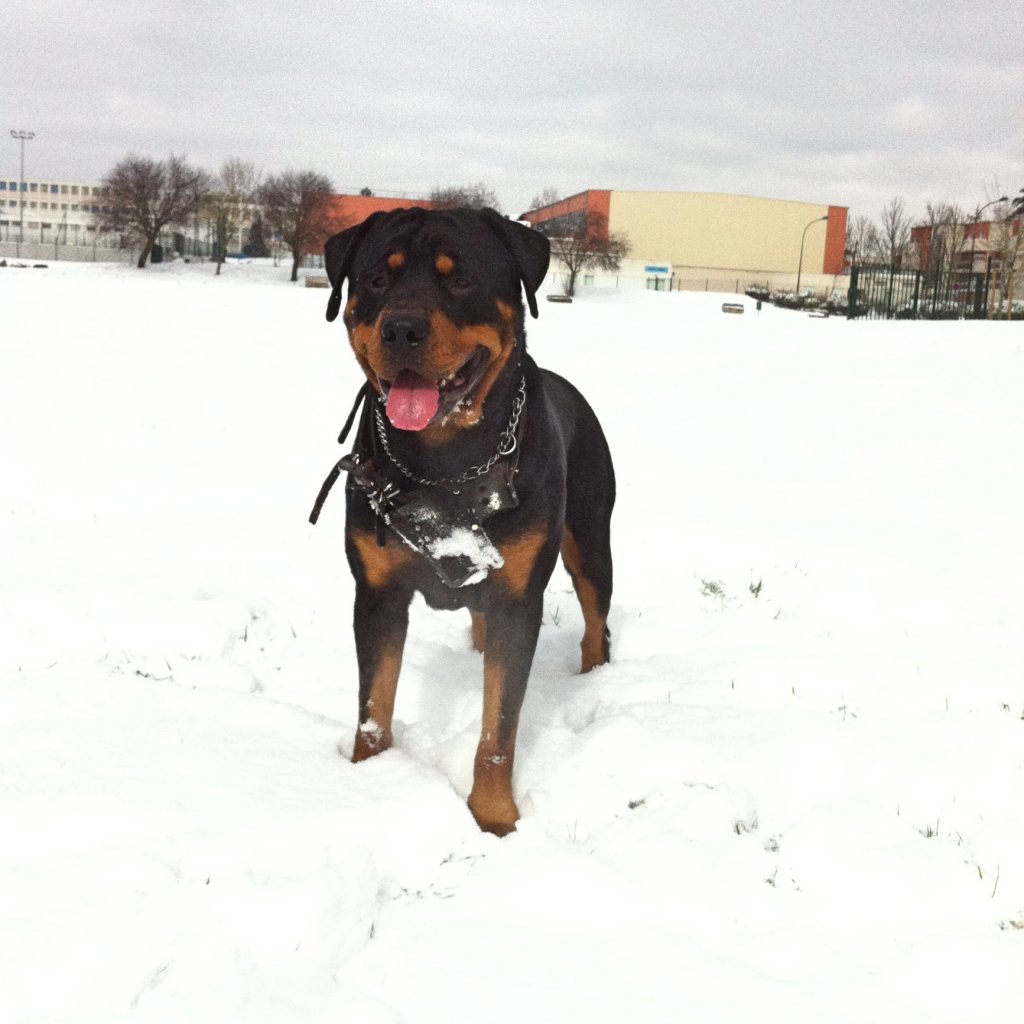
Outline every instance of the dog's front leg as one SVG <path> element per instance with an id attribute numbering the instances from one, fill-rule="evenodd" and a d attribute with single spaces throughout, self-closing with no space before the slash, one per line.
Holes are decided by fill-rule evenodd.
<path id="1" fill-rule="evenodd" d="M 397 686 L 408 625 L 408 609 L 411 598 L 411 592 L 391 586 L 376 588 L 365 582 L 357 582 L 354 617 L 354 628 L 359 676 L 359 721 L 352 760 L 357 763 L 389 748 L 392 742 L 392 720 Z"/>
<path id="2" fill-rule="evenodd" d="M 519 717 L 537 641 L 542 613 L 542 599 L 501 606 L 488 610 L 485 649 L 483 713 L 481 735 L 475 759 L 473 787 L 468 800 L 469 807 L 481 829 L 502 836 L 514 830 L 519 815 L 512 793 L 512 775 L 515 743 Z"/>

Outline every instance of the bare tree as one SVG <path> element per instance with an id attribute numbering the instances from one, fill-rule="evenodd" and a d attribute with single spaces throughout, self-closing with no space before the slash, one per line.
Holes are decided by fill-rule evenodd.
<path id="1" fill-rule="evenodd" d="M 942 241 L 940 231 L 940 226 L 942 222 L 942 213 L 940 205 L 928 202 L 925 207 L 925 216 L 922 224 L 924 241 L 918 252 L 917 259 L 918 269 L 922 271 L 934 271 L 942 257 Z"/>
<path id="2" fill-rule="evenodd" d="M 951 202 L 946 205 L 946 217 L 944 225 L 944 231 L 946 242 L 946 271 L 951 272 L 962 268 L 969 216 L 959 204 Z"/>
<path id="3" fill-rule="evenodd" d="M 490 208 L 503 213 L 495 190 L 483 182 L 461 186 L 435 187 L 428 198 L 436 208 L 455 208 L 459 207 L 482 208 Z"/>
<path id="4" fill-rule="evenodd" d="M 874 260 L 881 247 L 877 228 L 865 215 L 860 215 L 848 222 L 845 244 L 845 249 L 851 254 L 853 263 L 862 264 Z"/>
<path id="5" fill-rule="evenodd" d="M 302 257 L 307 253 L 321 249 L 327 238 L 347 225 L 331 208 L 333 185 L 326 176 L 312 171 L 287 171 L 267 178 L 259 190 L 259 197 L 264 209 L 264 215 L 273 230 L 288 248 L 292 256 L 291 280 L 296 282 Z"/>
<path id="6" fill-rule="evenodd" d="M 137 267 L 144 268 L 160 233 L 165 228 L 181 224 L 197 211 L 209 187 L 209 179 L 206 172 L 189 165 L 183 156 L 172 155 L 166 160 L 155 160 L 132 154 L 121 160 L 103 180 L 108 210 L 100 221 L 100 230 L 127 234 L 142 245 Z"/>
<path id="7" fill-rule="evenodd" d="M 621 260 L 627 256 L 631 248 L 627 237 L 620 233 L 609 233 L 607 219 L 603 214 L 589 212 L 551 238 L 551 256 L 561 262 L 568 274 L 564 287 L 565 295 L 573 296 L 578 276 L 584 269 L 598 268 L 608 271 L 616 271 L 620 268 Z"/>
<path id="8" fill-rule="evenodd" d="M 988 253 L 994 272 L 994 281 L 998 281 L 1007 312 L 1007 319 L 1011 316 L 1014 296 L 1024 258 L 1024 225 L 1019 220 L 1024 217 L 1024 189 L 1017 197 L 995 207 L 989 236 Z M 993 286 L 990 290 L 990 305 L 992 294 L 995 290 Z"/>
<path id="9" fill-rule="evenodd" d="M 959 205 L 946 201 L 926 204 L 925 226 L 927 230 L 928 242 L 926 258 L 921 263 L 920 269 L 934 273 L 947 273 L 957 268 L 960 261 L 966 235 L 967 216 Z"/>
<path id="10" fill-rule="evenodd" d="M 242 223 L 252 215 L 259 187 L 260 173 L 252 163 L 238 158 L 229 158 L 224 163 L 204 204 L 205 210 L 213 227 L 217 246 L 216 275 L 220 274 L 222 264 L 231 239 L 241 228 Z"/>
<path id="11" fill-rule="evenodd" d="M 556 188 L 548 186 L 542 192 L 534 196 L 530 204 L 529 210 L 536 210 L 557 203 L 562 197 L 561 193 Z"/>
<path id="12" fill-rule="evenodd" d="M 910 220 L 905 211 L 905 204 L 902 197 L 894 197 L 881 210 L 881 228 L 878 234 L 877 255 L 881 263 L 898 268 L 909 254 L 911 238 Z"/>

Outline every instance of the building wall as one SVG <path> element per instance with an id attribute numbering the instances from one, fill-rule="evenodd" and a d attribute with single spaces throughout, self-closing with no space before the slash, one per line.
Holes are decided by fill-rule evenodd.
<path id="1" fill-rule="evenodd" d="M 95 239 L 95 222 L 105 204 L 101 185 L 97 182 L 71 182 L 52 179 L 28 178 L 21 184 L 16 177 L 8 176 L 0 179 L 0 241 L 13 241 L 17 236 L 22 215 L 19 205 L 19 198 L 24 201 L 24 241 L 34 243 L 51 243 L 59 230 L 61 242 L 71 244 L 92 244 Z M 19 193 L 19 184 L 25 187 Z"/>
<path id="2" fill-rule="evenodd" d="M 604 228 L 608 229 L 609 212 L 611 192 L 607 190 L 588 190 L 565 198 L 538 211 L 529 211 L 521 215 L 521 219 L 526 220 L 535 225 L 543 223 L 545 232 L 551 237 L 557 237 L 561 228 L 566 227 L 577 230 L 585 224 L 586 218 L 593 214 L 603 219 Z"/>
<path id="3" fill-rule="evenodd" d="M 606 216 L 609 230 L 629 236 L 633 261 L 670 263 L 674 280 L 684 287 L 705 287 L 709 281 L 757 283 L 771 287 L 792 287 L 796 284 L 802 234 L 807 229 L 800 283 L 822 290 L 825 279 L 843 273 L 847 212 L 845 207 L 712 193 L 648 192 L 621 190 L 588 190 L 538 210 L 528 211 L 520 218 L 543 227 L 547 234 L 555 235 L 559 226 L 592 211 Z M 815 225 L 814 220 L 828 215 L 828 221 Z"/>
<path id="4" fill-rule="evenodd" d="M 824 274 L 838 274 L 847 269 L 846 248 L 846 241 L 848 209 L 844 207 L 829 206 L 829 220 L 826 225 L 826 234 L 824 260 L 821 270 Z"/>
<path id="5" fill-rule="evenodd" d="M 435 205 L 430 200 L 394 197 L 336 194 L 330 197 L 329 208 L 332 218 L 340 225 L 347 227 L 354 226 L 360 223 L 372 214 L 378 212 L 386 212 L 397 209 L 407 209 L 415 207 L 431 208 Z"/>
<path id="6" fill-rule="evenodd" d="M 705 268 L 742 273 L 796 273 L 804 228 L 817 218 L 828 215 L 830 221 L 807 229 L 802 268 L 806 273 L 839 273 L 842 267 L 846 220 L 846 208 L 796 202 L 710 193 L 670 193 L 613 190 L 610 199 L 609 230 L 627 234 L 632 246 L 632 255 L 671 261 L 676 269 Z"/>

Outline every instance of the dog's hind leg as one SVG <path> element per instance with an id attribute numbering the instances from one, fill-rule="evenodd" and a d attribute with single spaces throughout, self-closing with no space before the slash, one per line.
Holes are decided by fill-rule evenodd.
<path id="1" fill-rule="evenodd" d="M 613 570 L 610 537 L 610 522 L 615 499 L 615 477 L 610 453 L 603 433 L 594 413 L 582 398 L 578 398 L 577 428 L 568 449 L 564 531 L 561 544 L 561 556 L 573 583 L 584 616 L 584 635 L 581 645 L 581 673 L 608 662 L 610 655 L 610 635 L 607 624 L 612 592 Z"/>
<path id="2" fill-rule="evenodd" d="M 584 634 L 581 644 L 581 672 L 585 673 L 610 660 L 610 634 L 607 624 L 611 596 L 612 568 L 607 523 L 605 519 L 603 524 L 586 524 L 581 541 L 567 523 L 563 536 L 561 551 L 563 562 L 572 580 L 584 616 Z"/>

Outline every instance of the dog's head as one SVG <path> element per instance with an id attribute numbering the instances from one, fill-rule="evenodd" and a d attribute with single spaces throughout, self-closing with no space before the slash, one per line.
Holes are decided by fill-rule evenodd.
<path id="1" fill-rule="evenodd" d="M 520 289 L 525 289 L 532 316 L 538 316 L 535 295 L 548 269 L 549 244 L 545 236 L 489 210 L 428 210 L 418 208 L 373 214 L 367 220 L 330 238 L 325 245 L 326 266 L 332 289 L 326 319 L 334 321 L 340 309 L 342 283 L 350 281 L 344 319 L 355 355 L 372 386 L 387 398 L 387 414 L 394 427 L 416 431 L 437 423 L 466 428 L 481 420 L 485 399 L 523 339 L 523 308 Z"/>

